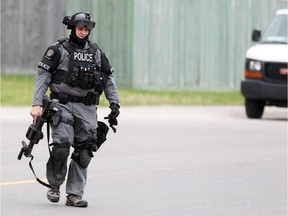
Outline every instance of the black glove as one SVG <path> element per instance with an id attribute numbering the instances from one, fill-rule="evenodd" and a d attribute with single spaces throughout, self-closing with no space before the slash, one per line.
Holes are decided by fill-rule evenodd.
<path id="1" fill-rule="evenodd" d="M 108 119 L 108 121 L 114 133 L 116 132 L 116 128 L 112 126 L 116 125 L 114 126 L 118 125 L 118 122 L 117 117 L 119 116 L 120 112 L 119 110 L 120 106 L 118 104 L 112 103 L 110 105 L 111 113 L 107 116 L 109 117 L 105 117 L 104 119 Z"/>
<path id="2" fill-rule="evenodd" d="M 120 113 L 119 109 L 121 107 L 117 104 L 113 103 L 112 102 L 110 106 L 111 112 L 110 114 L 109 114 L 112 119 L 116 119 L 119 115 Z"/>

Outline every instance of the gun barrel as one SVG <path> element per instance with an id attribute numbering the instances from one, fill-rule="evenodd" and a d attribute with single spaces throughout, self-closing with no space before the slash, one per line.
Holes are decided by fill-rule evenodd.
<path id="1" fill-rule="evenodd" d="M 28 145 L 25 149 L 24 155 L 27 157 L 30 157 L 31 155 L 31 153 L 35 143 L 31 140 Z"/>
<path id="2" fill-rule="evenodd" d="M 23 152 L 24 154 L 27 148 L 27 143 L 26 145 L 25 141 L 22 141 L 22 146 L 23 146 L 20 151 L 17 158 L 18 160 L 22 160 L 21 159 L 23 155 Z"/>
<path id="3" fill-rule="evenodd" d="M 24 147 L 22 147 L 18 155 L 17 159 L 20 160 L 21 160 L 22 157 L 25 150 L 22 148 Z"/>

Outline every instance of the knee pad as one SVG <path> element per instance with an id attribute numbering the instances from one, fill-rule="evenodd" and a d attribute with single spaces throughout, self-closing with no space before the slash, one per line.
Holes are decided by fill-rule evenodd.
<path id="1" fill-rule="evenodd" d="M 73 153 L 72 154 L 71 158 L 77 163 L 78 163 L 79 166 L 85 169 L 86 169 L 90 163 L 91 160 L 93 156 L 93 154 L 91 150 L 84 149 L 78 150 L 75 149 Z"/>
<path id="2" fill-rule="evenodd" d="M 53 159 L 57 162 L 63 162 L 68 158 L 69 154 L 69 147 L 62 147 L 54 146 L 52 149 L 52 153 Z"/>

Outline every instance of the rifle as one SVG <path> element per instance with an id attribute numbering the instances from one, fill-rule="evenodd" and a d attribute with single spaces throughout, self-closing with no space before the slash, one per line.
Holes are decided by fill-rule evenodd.
<path id="1" fill-rule="evenodd" d="M 31 153 L 35 144 L 38 144 L 40 140 L 45 136 L 43 136 L 42 127 L 45 122 L 49 123 L 48 122 L 50 117 L 56 112 L 57 112 L 57 108 L 52 106 L 52 102 L 46 95 L 43 100 L 43 109 L 42 114 L 41 116 L 37 118 L 35 126 L 34 123 L 30 125 L 26 133 L 26 137 L 29 141 L 29 142 L 28 146 L 25 141 L 22 141 L 22 147 L 18 155 L 18 160 L 21 160 L 22 156 L 24 155 L 24 156 L 33 158 L 33 156 Z"/>

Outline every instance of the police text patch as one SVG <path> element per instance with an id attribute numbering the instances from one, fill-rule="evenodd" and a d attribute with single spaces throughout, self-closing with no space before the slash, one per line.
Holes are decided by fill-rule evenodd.
<path id="1" fill-rule="evenodd" d="M 45 70 L 49 71 L 50 70 L 50 66 L 42 62 L 39 62 L 38 67 L 44 68 Z"/>
<path id="2" fill-rule="evenodd" d="M 91 53 L 75 52 L 72 55 L 72 59 L 77 61 L 92 62 L 93 62 L 93 54 Z"/>

